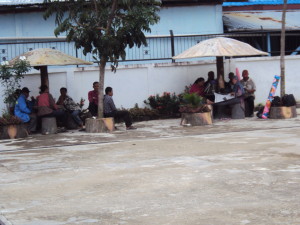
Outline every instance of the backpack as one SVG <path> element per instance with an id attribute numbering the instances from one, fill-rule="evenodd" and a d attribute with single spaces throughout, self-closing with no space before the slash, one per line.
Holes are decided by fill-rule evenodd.
<path id="1" fill-rule="evenodd" d="M 279 96 L 275 96 L 272 101 L 271 103 L 271 107 L 277 107 L 282 106 L 282 101 L 280 97 Z"/>
<path id="2" fill-rule="evenodd" d="M 282 105 L 284 106 L 291 107 L 289 106 L 294 106 L 296 105 L 296 101 L 293 95 L 294 94 L 285 94 L 282 98 Z"/>
<path id="3" fill-rule="evenodd" d="M 256 115 L 258 118 L 262 118 L 263 110 L 264 110 L 264 106 L 260 107 Z"/>

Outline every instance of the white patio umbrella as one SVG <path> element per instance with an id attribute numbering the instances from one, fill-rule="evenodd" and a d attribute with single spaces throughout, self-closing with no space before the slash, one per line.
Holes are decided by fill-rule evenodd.
<path id="1" fill-rule="evenodd" d="M 40 48 L 22 54 L 9 61 L 9 64 L 12 65 L 17 60 L 21 57 L 26 57 L 26 61 L 28 61 L 32 67 L 37 68 L 35 69 L 40 69 L 41 77 L 41 84 L 49 86 L 49 84 L 47 66 L 53 66 L 74 65 L 89 65 L 93 64 L 93 63 L 85 61 L 81 59 L 68 55 L 57 50 L 52 49 L 48 48 Z"/>
<path id="2" fill-rule="evenodd" d="M 200 57 L 213 57 L 211 56 L 219 57 L 226 56 L 230 57 L 235 56 L 245 56 L 264 55 L 268 55 L 268 53 L 258 50 L 254 48 L 250 45 L 246 43 L 230 38 L 220 37 L 216 37 L 218 38 L 213 38 L 199 42 L 198 44 L 186 50 L 178 55 L 173 57 L 173 59 L 197 58 Z"/>
<path id="3" fill-rule="evenodd" d="M 254 48 L 248 44 L 231 38 L 217 37 L 218 38 L 213 38 L 199 42 L 198 44 L 188 49 L 176 56 L 172 57 L 174 59 L 185 59 L 189 58 L 210 57 L 217 57 L 217 77 L 222 76 L 224 81 L 224 72 L 223 57 L 226 56 L 230 57 L 237 56 L 247 56 L 264 55 L 268 55 L 268 53 L 259 50 Z"/>

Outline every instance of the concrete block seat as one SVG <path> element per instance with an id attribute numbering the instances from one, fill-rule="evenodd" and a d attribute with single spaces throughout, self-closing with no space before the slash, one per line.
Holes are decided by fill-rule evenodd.
<path id="1" fill-rule="evenodd" d="M 231 99 L 213 104 L 214 112 L 214 119 L 228 118 L 235 119 L 243 119 L 245 118 L 245 114 L 244 110 L 241 106 L 240 102 L 240 98 L 235 98 Z"/>
<path id="2" fill-rule="evenodd" d="M 231 118 L 234 119 L 244 119 L 245 117 L 245 112 L 243 108 L 242 108 L 240 103 L 235 104 L 231 105 Z"/>
<path id="3" fill-rule="evenodd" d="M 42 117 L 41 120 L 41 130 L 42 134 L 56 134 L 58 132 L 57 128 L 56 117 Z"/>

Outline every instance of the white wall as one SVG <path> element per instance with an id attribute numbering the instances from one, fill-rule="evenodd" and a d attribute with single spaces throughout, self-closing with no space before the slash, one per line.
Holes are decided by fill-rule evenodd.
<path id="1" fill-rule="evenodd" d="M 201 77 L 207 78 L 207 73 L 211 70 L 216 71 L 216 67 L 215 60 L 207 60 L 203 61 L 193 61 L 189 62 L 169 63 L 134 65 L 120 66 L 115 74 L 108 67 L 106 71 L 105 86 L 112 86 L 114 90 L 114 99 L 117 107 L 132 108 L 136 102 L 141 107 L 145 106 L 143 102 L 149 95 L 160 94 L 164 92 L 174 92 L 177 94 L 181 93 L 186 85 L 192 84 L 196 78 Z M 48 67 L 49 75 L 50 91 L 56 99 L 59 97 L 59 89 L 66 86 L 69 94 L 74 100 L 79 101 L 81 97 L 85 98 L 87 107 L 87 92 L 92 89 L 92 83 L 98 80 L 99 74 L 98 67 L 58 67 L 54 68 Z M 249 70 L 250 77 L 254 79 L 257 87 L 255 104 L 265 103 L 275 74 L 280 75 L 280 66 L 279 57 L 253 57 L 251 58 L 245 58 L 225 60 L 225 80 L 228 81 L 227 74 L 231 71 L 235 72 L 235 68 L 238 67 L 240 72 L 245 69 Z M 286 56 L 286 93 L 292 93 L 298 101 L 300 99 L 300 92 L 298 74 L 300 63 L 300 56 Z M 22 83 L 22 87 L 26 86 L 30 89 L 33 96 L 37 96 L 40 83 L 40 76 L 38 70 L 33 70 L 26 75 Z M 0 99 L 1 105 L 1 109 L 4 109 L 3 98 L 1 95 Z M 277 90 L 276 95 L 280 95 L 280 86 Z M 0 85 L 0 92 L 4 88 Z"/>

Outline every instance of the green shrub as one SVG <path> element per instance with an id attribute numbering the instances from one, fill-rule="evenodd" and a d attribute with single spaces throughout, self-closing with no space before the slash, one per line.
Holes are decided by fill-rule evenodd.
<path id="1" fill-rule="evenodd" d="M 192 107 L 197 107 L 203 105 L 203 101 L 204 101 L 203 97 L 200 96 L 195 93 L 190 93 L 192 94 L 186 93 L 183 96 L 183 103 L 191 106 Z"/>
<path id="2" fill-rule="evenodd" d="M 157 110 L 160 113 L 158 114 L 167 115 L 173 115 L 179 112 L 179 107 L 181 99 L 182 98 L 181 95 L 176 95 L 175 93 L 171 94 L 168 92 L 164 92 L 163 95 L 151 95 L 148 99 L 144 101 L 145 104 L 150 106 L 153 109 Z"/>
<path id="3" fill-rule="evenodd" d="M 150 120 L 159 119 L 159 114 L 158 110 L 146 108 L 140 108 L 136 105 L 135 107 L 128 110 L 131 116 L 133 121 L 145 121 Z"/>

